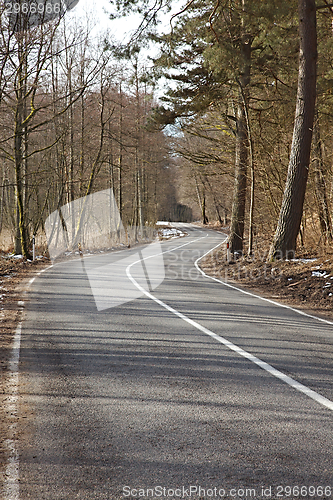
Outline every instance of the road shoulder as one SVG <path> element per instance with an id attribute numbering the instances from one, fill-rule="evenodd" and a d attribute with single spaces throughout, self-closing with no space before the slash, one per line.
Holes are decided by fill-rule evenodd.
<path id="1" fill-rule="evenodd" d="M 45 258 L 32 262 L 26 261 L 22 259 L 13 258 L 3 255 L 0 258 L 0 322 L 1 329 L 0 342 L 0 433 L 1 437 L 0 442 L 0 485 L 4 483 L 8 458 L 8 447 L 6 443 L 9 438 L 10 415 L 8 415 L 9 381 L 9 365 L 12 352 L 14 335 L 22 316 L 22 308 L 20 304 L 24 299 L 25 292 L 28 290 L 29 280 L 44 268 L 49 265 L 49 261 Z"/>
<path id="2" fill-rule="evenodd" d="M 235 261 L 228 261 L 226 242 L 199 262 L 201 269 L 208 275 L 229 283 L 257 295 L 300 310 L 327 320 L 333 320 L 333 255 L 321 255 L 302 256 L 294 260 L 269 262 L 265 261 L 265 254 L 261 255 L 257 253 L 250 257 L 244 256 Z"/>

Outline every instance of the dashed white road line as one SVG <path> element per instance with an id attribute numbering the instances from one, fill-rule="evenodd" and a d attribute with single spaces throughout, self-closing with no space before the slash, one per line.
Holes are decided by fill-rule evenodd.
<path id="1" fill-rule="evenodd" d="M 288 385 L 307 396 L 328 409 L 333 410 L 333 402 L 306 386 L 302 384 L 265 362 L 248 352 L 219 335 L 218 335 L 165 303 L 144 289 L 132 276 L 130 272 L 131 267 L 140 262 L 141 259 L 127 266 L 126 273 L 131 281 L 143 294 L 167 310 L 203 333 L 211 337 L 231 350 L 255 364 L 264 370 Z M 195 266 L 204 276 L 209 277 L 198 267 L 198 262 L 223 243 L 220 243 L 207 252 L 195 262 Z M 285 306 L 247 292 L 243 292 L 254 297 L 262 299 L 284 308 Z M 304 313 L 305 317 L 306 316 L 320 320 L 322 319 Z M 298 311 L 286 305 L 287 309 L 302 313 L 302 311 Z M 226 284 L 237 290 L 242 292 L 244 291 L 231 285 Z M 162 252 L 163 253 L 170 253 L 176 249 Z M 227 283 L 213 278 L 223 284 Z M 327 323 L 332 324 L 330 321 L 322 320 Z M 153 256 L 147 257 L 152 258 Z"/>

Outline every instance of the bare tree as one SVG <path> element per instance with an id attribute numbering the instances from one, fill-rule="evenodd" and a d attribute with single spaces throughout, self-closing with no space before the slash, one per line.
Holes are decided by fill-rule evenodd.
<path id="1" fill-rule="evenodd" d="M 54 74 L 55 61 L 68 52 L 68 46 L 74 46 L 73 40 L 69 40 L 67 45 L 59 42 L 57 36 L 61 20 L 56 21 L 23 31 L 16 32 L 13 39 L 11 35 L 10 26 L 7 26 L 7 37 L 11 39 L 11 57 L 7 59 L 3 72 L 7 78 L 2 88 L 1 117 L 4 132 L 1 139 L 0 148 L 5 158 L 13 165 L 15 174 L 15 189 L 17 208 L 17 235 L 15 249 L 15 253 L 22 253 L 25 257 L 29 256 L 29 218 L 31 191 L 36 188 L 28 184 L 29 179 L 36 177 L 35 182 L 38 182 L 38 161 L 45 152 L 53 148 L 61 138 L 63 131 L 57 125 L 57 119 L 71 109 L 82 94 L 87 86 L 91 85 L 99 69 L 100 62 L 96 59 L 85 75 L 84 82 L 78 78 L 73 84 L 59 92 L 59 87 L 51 83 L 51 78 Z M 42 141 L 39 132 L 49 130 L 49 136 L 43 135 Z M 48 92 L 53 89 L 57 95 Z M 50 128 L 51 123 L 56 126 Z"/>
<path id="2" fill-rule="evenodd" d="M 315 188 L 318 207 L 319 219 L 322 239 L 323 238 L 325 243 L 332 241 L 332 224 L 327 193 L 324 168 L 323 147 L 323 143 L 321 139 L 319 116 L 317 111 L 314 125 L 313 140 L 314 157 L 313 161 L 315 177 Z"/>

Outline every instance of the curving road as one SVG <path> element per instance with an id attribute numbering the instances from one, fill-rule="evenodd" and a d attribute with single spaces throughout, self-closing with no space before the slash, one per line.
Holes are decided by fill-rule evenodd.
<path id="1" fill-rule="evenodd" d="M 223 241 L 224 235 L 187 225 L 188 237 L 162 243 L 166 279 L 156 288 L 151 282 L 148 289 L 140 280 L 148 268 L 130 257 L 139 251 L 135 248 L 118 253 L 90 257 L 85 263 L 80 260 L 54 265 L 31 284 L 21 336 L 17 440 L 19 477 L 12 479 L 20 487 L 4 490 L 6 500 L 118 500 L 128 498 L 282 498 L 332 498 L 333 402 L 333 325 L 298 313 L 203 276 L 195 265 L 198 258 Z M 112 308 L 97 310 L 88 278 L 91 269 L 101 269 L 118 261 L 124 277 L 142 296 Z M 124 267 L 119 260 L 124 258 L 133 263 Z"/>

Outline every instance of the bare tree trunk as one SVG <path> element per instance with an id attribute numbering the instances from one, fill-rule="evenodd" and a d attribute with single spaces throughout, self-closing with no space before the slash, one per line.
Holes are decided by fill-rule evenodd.
<path id="1" fill-rule="evenodd" d="M 197 177 L 194 173 L 195 177 L 195 180 L 196 192 L 198 199 L 199 208 L 201 208 L 202 204 L 200 192 L 198 182 Z"/>
<path id="2" fill-rule="evenodd" d="M 69 91 L 70 95 L 69 116 L 69 143 L 70 141 L 69 148 L 70 153 L 69 172 L 69 191 L 68 196 L 69 202 L 73 202 L 75 198 L 74 187 L 74 114 L 72 98 L 72 77 L 70 72 L 69 81 L 70 89 Z"/>
<path id="3" fill-rule="evenodd" d="M 137 169 L 137 187 L 138 199 L 137 197 L 138 205 L 138 221 L 140 228 L 141 232 L 142 232 L 144 224 L 143 204 L 142 195 L 142 173 L 141 169 Z"/>
<path id="4" fill-rule="evenodd" d="M 315 183 L 316 197 L 318 205 L 318 209 L 321 233 L 325 243 L 327 243 L 332 240 L 332 223 L 328 203 L 324 171 L 324 167 L 322 145 L 318 112 L 317 111 L 314 126 L 313 138 L 314 140 L 314 159 L 313 161 L 315 169 Z"/>
<path id="5" fill-rule="evenodd" d="M 25 223 L 25 213 L 23 195 L 24 190 L 23 187 L 22 173 L 23 163 L 22 155 L 23 139 L 22 121 L 21 120 L 20 109 L 19 112 L 16 116 L 17 124 L 15 130 L 15 135 L 14 139 L 15 143 L 15 185 L 17 208 L 17 216 L 19 239 L 16 238 L 15 254 L 22 253 L 25 258 L 29 257 L 28 245 Z"/>
<path id="6" fill-rule="evenodd" d="M 299 22 L 300 44 L 299 72 L 295 122 L 286 184 L 278 223 L 269 254 L 269 259 L 280 258 L 287 258 L 295 253 L 296 247 L 296 241 L 300 228 L 309 167 L 316 98 L 317 37 L 316 22 L 316 5 L 315 0 L 299 0 Z"/>
<path id="7" fill-rule="evenodd" d="M 123 187 L 122 185 L 123 163 L 123 100 L 122 85 L 122 81 L 120 81 L 119 88 L 120 105 L 119 114 L 119 145 L 118 168 L 118 198 L 117 200 L 118 204 L 118 208 L 120 216 L 120 219 L 122 219 L 123 211 L 123 195 L 122 191 Z"/>
<path id="8" fill-rule="evenodd" d="M 142 175 L 143 168 L 142 167 L 142 160 L 140 157 L 140 151 L 142 155 L 142 146 L 143 142 L 141 139 L 141 117 L 139 83 L 138 62 L 136 58 L 134 65 L 134 68 L 136 104 L 136 122 L 135 155 L 136 181 L 137 197 L 137 211 L 138 225 L 140 226 L 141 234 L 143 229 L 145 217 L 144 217 L 143 194 L 142 186 L 143 182 Z"/>
<path id="9" fill-rule="evenodd" d="M 24 191 L 24 181 L 23 177 L 25 160 L 24 159 L 24 147 L 26 142 L 25 137 L 26 132 L 25 123 L 25 85 L 27 76 L 26 72 L 27 68 L 25 63 L 27 55 L 26 55 L 24 38 L 19 41 L 19 65 L 17 71 L 16 106 L 15 113 L 14 144 L 15 183 L 15 188 L 17 212 L 17 227 L 15 245 L 15 253 L 18 254 L 22 253 L 25 258 L 29 257 L 25 214 Z"/>
<path id="10" fill-rule="evenodd" d="M 208 224 L 209 221 L 206 212 L 206 197 L 205 186 L 203 185 L 202 197 L 202 201 L 201 210 L 203 223 L 204 225 Z"/>
<path id="11" fill-rule="evenodd" d="M 210 182 L 208 178 L 209 177 L 206 177 L 206 181 L 208 185 L 213 198 L 215 208 L 218 219 L 222 227 L 223 223 L 222 217 L 220 213 L 220 206 L 218 201 L 213 190 Z"/>
<path id="12" fill-rule="evenodd" d="M 114 174 L 113 155 L 112 139 L 111 138 L 110 145 L 110 151 L 108 156 L 109 172 L 109 178 L 110 188 L 114 194 L 115 189 Z M 109 121 L 109 125 L 110 127 L 110 123 Z"/>
<path id="13" fill-rule="evenodd" d="M 1 191 L 0 204 L 0 235 L 2 230 L 3 224 L 4 215 L 5 199 L 5 191 L 6 173 L 4 168 L 3 172 L 2 181 Z"/>
<path id="14" fill-rule="evenodd" d="M 84 189 L 83 182 L 84 173 L 85 165 L 85 102 L 84 93 L 83 93 L 80 100 L 81 110 L 81 129 L 80 133 L 81 137 L 80 136 L 81 141 L 80 148 L 80 183 L 79 190 L 80 196 L 83 196 Z M 82 87 L 84 84 L 84 80 L 82 80 Z"/>
<path id="15" fill-rule="evenodd" d="M 252 37 L 245 32 L 244 19 L 242 19 L 241 52 L 242 67 L 239 82 L 239 91 L 237 107 L 236 126 L 236 145 L 235 168 L 235 181 L 229 242 L 231 254 L 243 252 L 243 243 L 247 180 L 247 175 L 249 151 L 249 141 L 246 110 L 248 99 L 250 79 Z M 242 2 L 243 12 L 245 9 L 244 0 Z"/>
<path id="16" fill-rule="evenodd" d="M 197 192 L 198 201 L 201 213 L 202 220 L 203 224 L 207 224 L 209 222 L 206 213 L 206 202 L 205 187 L 203 182 L 201 182 L 202 184 L 202 193 L 200 193 L 200 191 L 197 176 L 195 175 L 196 192 Z"/>

